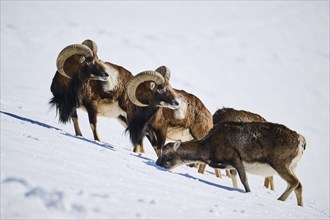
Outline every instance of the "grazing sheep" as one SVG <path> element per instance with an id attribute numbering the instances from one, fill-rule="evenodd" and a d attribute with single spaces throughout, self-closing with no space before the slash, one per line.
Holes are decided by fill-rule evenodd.
<path id="1" fill-rule="evenodd" d="M 302 155 L 306 147 L 306 142 L 304 137 L 283 125 L 266 122 L 221 122 L 214 126 L 208 134 L 200 140 L 184 142 L 179 141 L 165 145 L 156 163 L 168 169 L 184 164 L 197 163 L 195 162 L 205 163 L 215 168 L 228 168 L 232 167 L 236 169 L 246 192 L 250 192 L 250 188 L 247 179 L 246 172 L 266 176 L 271 176 L 277 173 L 287 182 L 288 186 L 284 192 L 278 199 L 282 201 L 286 200 L 293 190 L 296 195 L 298 205 L 303 207 L 302 190 L 302 185 L 294 172 L 294 170 Z"/>

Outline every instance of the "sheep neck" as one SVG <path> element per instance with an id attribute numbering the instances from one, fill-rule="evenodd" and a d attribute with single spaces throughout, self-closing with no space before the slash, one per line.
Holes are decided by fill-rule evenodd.
<path id="1" fill-rule="evenodd" d="M 191 140 L 193 141 L 186 142 L 181 145 L 178 149 L 177 152 L 180 156 L 182 160 L 186 161 L 195 162 L 200 162 L 207 163 L 209 156 L 209 151 L 208 151 L 206 146 L 202 146 L 197 143 L 195 142 L 197 141 Z"/>

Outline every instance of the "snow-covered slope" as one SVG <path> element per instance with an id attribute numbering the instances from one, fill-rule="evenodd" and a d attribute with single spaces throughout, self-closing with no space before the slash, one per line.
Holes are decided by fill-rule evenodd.
<path id="1" fill-rule="evenodd" d="M 329 1 L 298 1 L 282 2 L 272 1 L 248 2 L 105 2 L 59 2 L 1 1 L 1 209 L 1 219 L 22 218 L 182 218 L 204 219 L 209 218 L 226 219 L 230 218 L 285 219 L 329 219 L 329 7 Z M 75 137 L 72 124 L 59 124 L 54 110 L 50 110 L 47 103 L 51 96 L 49 88 L 55 70 L 55 61 L 59 51 L 69 44 L 81 42 L 89 37 L 98 43 L 100 58 L 124 66 L 135 74 L 148 69 L 154 69 L 161 65 L 167 65 L 172 71 L 172 87 L 183 89 L 198 96 L 212 112 L 223 106 L 252 111 L 260 114 L 270 121 L 281 123 L 304 135 L 307 141 L 307 148 L 296 170 L 304 188 L 303 192 L 305 207 L 297 207 L 294 193 L 284 203 L 276 200 L 287 186 L 279 176 L 275 176 L 275 192 L 263 189 L 263 177 L 248 175 L 252 193 L 244 193 L 241 183 L 238 190 L 232 188 L 230 178 L 217 179 L 209 167 L 205 175 L 198 174 L 196 169 L 183 166 L 168 172 L 154 164 L 156 157 L 149 143 L 145 141 L 147 154 L 139 155 L 132 153 L 132 147 L 124 130 L 115 120 L 100 117 L 98 125 L 102 142 L 93 141 L 86 113 L 78 111 L 84 139 Z"/>

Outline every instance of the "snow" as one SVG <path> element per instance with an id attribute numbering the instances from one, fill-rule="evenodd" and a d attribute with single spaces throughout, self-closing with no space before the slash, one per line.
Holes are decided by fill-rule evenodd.
<path id="1" fill-rule="evenodd" d="M 1 211 L 1 219 L 97 219 L 232 219 L 329 219 L 329 1 L 196 1 L 155 1 L 95 1 L 1 1 Z M 172 70 L 171 84 L 174 88 L 183 89 L 198 96 L 212 113 L 223 106 L 243 109 L 261 114 L 267 120 L 283 124 L 303 135 L 307 141 L 307 147 L 298 165 L 296 172 L 303 185 L 304 207 L 297 207 L 294 192 L 285 203 L 277 200 L 286 188 L 286 184 L 279 176 L 275 176 L 275 192 L 263 188 L 263 178 L 248 174 L 252 193 L 244 193 L 244 188 L 239 181 L 239 189 L 233 189 L 231 180 L 223 175 L 222 179 L 215 178 L 213 169 L 208 167 L 206 175 L 198 174 L 195 168 L 181 166 L 169 171 L 155 165 L 156 156 L 150 144 L 145 139 L 146 153 L 142 155 L 133 153 L 132 146 L 124 129 L 116 120 L 103 117 L 98 118 L 99 134 L 102 142 L 94 142 L 86 113 L 78 111 L 80 126 L 85 138 L 75 137 L 72 124 L 59 124 L 54 109 L 50 110 L 47 104 L 52 95 L 49 88 L 56 69 L 55 63 L 58 53 L 67 45 L 81 42 L 86 39 L 92 39 L 98 44 L 100 58 L 126 67 L 134 74 L 163 65 L 168 66 Z"/>

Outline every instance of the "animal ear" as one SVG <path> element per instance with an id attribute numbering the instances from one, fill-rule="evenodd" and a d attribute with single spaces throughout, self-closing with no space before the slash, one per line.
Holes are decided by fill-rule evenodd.
<path id="1" fill-rule="evenodd" d="M 150 90 L 154 90 L 156 86 L 157 85 L 153 82 L 151 82 L 150 85 Z"/>
<path id="2" fill-rule="evenodd" d="M 178 151 L 176 150 L 180 147 L 181 143 L 181 140 L 179 140 L 175 142 L 173 146 L 174 151 Z"/>

